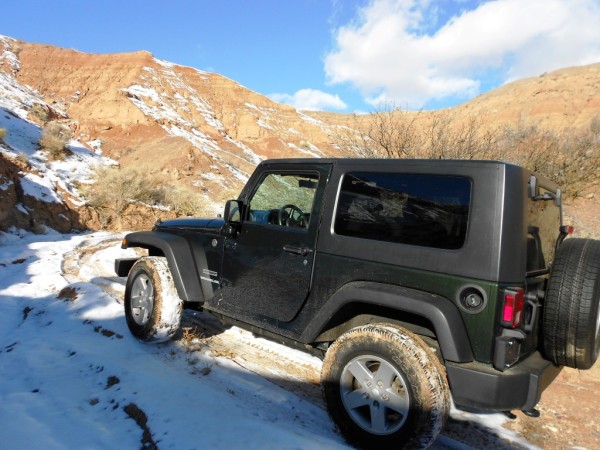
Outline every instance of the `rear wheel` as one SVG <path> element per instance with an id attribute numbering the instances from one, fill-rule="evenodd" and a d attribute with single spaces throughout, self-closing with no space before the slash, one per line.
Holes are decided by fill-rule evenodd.
<path id="1" fill-rule="evenodd" d="M 443 367 L 431 350 L 419 337 L 403 329 L 390 325 L 377 324 L 359 327 L 349 331 L 336 340 L 328 350 L 324 360 L 321 378 L 324 399 L 330 415 L 347 441 L 362 448 L 425 448 L 431 445 L 444 426 L 450 407 L 449 391 Z"/>
<path id="2" fill-rule="evenodd" d="M 125 293 L 125 314 L 128 327 L 133 335 L 144 341 L 151 342 L 162 342 L 171 338 L 177 331 L 180 324 L 183 304 L 177 293 L 166 259 L 162 257 L 145 257 L 136 261 L 129 273 Z"/>
<path id="3" fill-rule="evenodd" d="M 600 241 L 588 239 L 567 239 L 560 246 L 554 261 L 544 305 L 543 320 L 545 356 L 555 364 L 580 369 L 590 369 L 597 359 L 600 351 Z"/>

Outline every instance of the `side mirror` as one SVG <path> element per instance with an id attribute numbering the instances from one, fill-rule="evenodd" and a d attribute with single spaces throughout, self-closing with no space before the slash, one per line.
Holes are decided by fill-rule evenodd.
<path id="1" fill-rule="evenodd" d="M 235 237 L 240 229 L 242 220 L 243 202 L 238 200 L 228 200 L 226 203 L 223 218 L 225 222 L 225 226 L 227 234 Z"/>
<path id="2" fill-rule="evenodd" d="M 538 195 L 538 188 L 537 179 L 534 175 L 530 175 L 529 180 L 529 196 L 531 199 L 535 199 Z"/>
<path id="3" fill-rule="evenodd" d="M 226 203 L 224 212 L 223 217 L 226 223 L 231 225 L 234 224 L 241 224 L 241 213 L 243 206 L 242 202 L 238 200 L 228 200 Z"/>

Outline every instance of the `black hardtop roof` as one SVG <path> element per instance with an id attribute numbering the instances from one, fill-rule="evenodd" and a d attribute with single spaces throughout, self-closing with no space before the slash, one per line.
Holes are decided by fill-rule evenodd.
<path id="1" fill-rule="evenodd" d="M 281 159 L 272 159 L 264 160 L 260 165 L 283 164 L 313 164 L 318 163 L 327 164 L 355 166 L 374 166 L 376 167 L 394 165 L 403 165 L 411 167 L 427 165 L 428 166 L 453 166 L 457 167 L 472 166 L 494 166 L 521 167 L 506 162 L 491 160 L 472 160 L 450 159 L 412 159 L 390 158 L 283 158 Z"/>
<path id="2" fill-rule="evenodd" d="M 540 184 L 552 190 L 556 190 L 558 186 L 543 176 L 521 166 L 506 162 L 494 160 L 472 160 L 450 159 L 411 159 L 389 158 L 284 158 L 280 159 L 269 159 L 261 162 L 259 166 L 306 164 L 330 164 L 343 169 L 348 168 L 352 170 L 361 169 L 366 170 L 371 169 L 380 170 L 384 169 L 393 170 L 400 170 L 404 168 L 425 169 L 452 170 L 456 169 L 463 170 L 494 169 L 507 174 L 507 176 L 525 179 L 530 175 L 534 175 L 538 180 Z"/>

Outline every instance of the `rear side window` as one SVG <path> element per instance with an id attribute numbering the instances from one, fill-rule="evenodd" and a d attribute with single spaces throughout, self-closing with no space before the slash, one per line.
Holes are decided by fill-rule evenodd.
<path id="1" fill-rule="evenodd" d="M 463 246 L 466 238 L 471 194 L 471 179 L 464 177 L 418 174 L 384 173 L 363 173 L 348 173 L 343 179 L 338 201 L 334 230 L 336 234 L 374 240 L 445 249 L 457 249 Z"/>

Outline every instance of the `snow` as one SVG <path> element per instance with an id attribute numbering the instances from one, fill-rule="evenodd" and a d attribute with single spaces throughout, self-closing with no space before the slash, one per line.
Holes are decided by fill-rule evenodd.
<path id="1" fill-rule="evenodd" d="M 308 123 L 320 126 L 323 126 L 324 124 L 323 122 L 304 113 L 300 111 L 296 111 L 300 117 L 301 118 Z"/>
<path id="2" fill-rule="evenodd" d="M 10 181 L 6 181 L 1 184 L 0 185 L 0 190 L 6 191 L 7 190 L 14 184 L 13 182 L 9 180 Z"/>
<path id="3" fill-rule="evenodd" d="M 136 407 L 147 415 L 147 427 L 159 448 L 264 449 L 349 448 L 335 430 L 320 400 L 315 401 L 277 385 L 277 379 L 286 375 L 277 371 L 263 377 L 241 365 L 235 360 L 205 350 L 192 351 L 176 341 L 155 345 L 143 344 L 130 335 L 125 322 L 122 301 L 124 281 L 112 273 L 114 258 L 134 256 L 134 250 L 119 248 L 122 235 L 105 233 L 63 235 L 52 232 L 40 236 L 13 229 L 8 233 L 0 233 L 0 409 L 0 448 L 20 449 L 111 448 L 136 449 L 141 447 L 142 429 L 127 413 Z M 441 435 L 432 448 L 459 449 L 471 448 L 454 438 L 471 434 L 470 422 L 489 433 L 475 448 L 491 443 L 490 436 L 499 436 L 520 446 L 531 447 L 527 442 L 502 427 L 504 416 L 474 414 L 454 410 L 451 415 L 459 423 L 451 435 Z M 250 333 L 234 327 L 223 332 L 224 339 L 252 341 L 259 350 L 318 372 L 321 364 L 316 358 L 255 337 Z M 508 448 L 506 441 L 497 441 L 500 448 Z M 240 355 L 242 361 L 250 356 Z"/>
<path id="4" fill-rule="evenodd" d="M 181 67 L 189 69 L 194 71 L 201 75 L 206 75 L 209 73 L 208 72 L 188 66 L 178 64 L 164 60 L 159 59 L 157 58 L 153 58 L 154 62 L 168 69 L 171 69 L 175 67 Z"/>
<path id="5" fill-rule="evenodd" d="M 5 49 L 0 56 L 0 65 L 3 65 L 5 61 L 13 73 L 15 73 L 19 71 L 21 67 L 20 62 L 16 54 L 12 50 L 12 43 L 16 42 L 14 39 L 3 36 L 0 35 L 0 42 L 4 45 Z"/>
<path id="6" fill-rule="evenodd" d="M 20 182 L 24 194 L 38 199 L 45 202 L 52 203 L 62 203 L 61 198 L 56 193 L 53 184 L 50 179 L 46 177 L 42 177 L 32 173 L 27 173 L 21 177 Z"/>
<path id="7" fill-rule="evenodd" d="M 307 155 L 310 157 L 318 158 L 322 158 L 324 156 L 322 152 L 315 146 L 311 144 L 306 145 L 310 148 L 310 150 L 306 148 L 302 147 L 300 147 L 292 143 L 288 143 L 287 145 L 299 153 L 302 153 Z"/>
<path id="8" fill-rule="evenodd" d="M 26 120 L 28 112 L 22 107 L 22 103 L 17 106 L 21 93 L 6 88 L 13 87 L 7 83 L 7 76 L 0 71 L 0 128 L 5 128 L 7 131 L 4 142 L 11 147 L 19 150 L 19 152 L 29 156 L 36 152 L 39 147 L 38 143 L 41 136 L 41 130 L 39 126 Z"/>
<path id="9" fill-rule="evenodd" d="M 101 155 L 102 155 L 102 149 L 103 141 L 99 139 L 97 139 L 90 141 L 86 142 L 86 143 L 96 154 Z"/>
<path id="10" fill-rule="evenodd" d="M 25 207 L 20 203 L 19 203 L 15 205 L 16 209 L 22 213 L 26 215 L 29 215 L 29 213 Z"/>
<path id="11" fill-rule="evenodd" d="M 155 346 L 143 344 L 131 337 L 126 327 L 121 300 L 109 295 L 91 279 L 69 284 L 60 269 L 63 256 L 80 246 L 107 239 L 106 235 L 51 235 L 40 237 L 21 233 L 21 237 L 14 235 L 0 235 L 0 378 L 4 381 L 0 385 L 0 440 L 2 448 L 132 448 L 140 448 L 141 430 L 126 414 L 124 407 L 134 404 L 146 413 L 154 441 L 162 448 L 345 448 L 343 441 L 334 432 L 325 411 L 224 359 L 200 354 L 194 356 L 200 368 L 210 367 L 208 375 L 191 374 L 183 352 L 173 343 Z M 96 277 L 110 275 L 103 272 L 112 266 L 113 259 L 124 252 L 116 244 L 101 251 L 101 261 L 95 260 Z M 66 287 L 71 288 L 77 299 L 58 298 L 60 290 Z"/>

